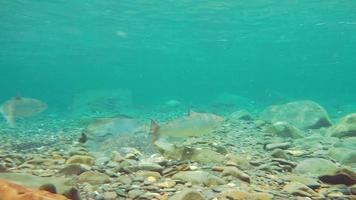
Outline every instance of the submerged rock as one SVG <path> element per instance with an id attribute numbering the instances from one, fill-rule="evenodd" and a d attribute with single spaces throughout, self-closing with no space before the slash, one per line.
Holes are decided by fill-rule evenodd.
<path id="1" fill-rule="evenodd" d="M 239 179 L 247 182 L 250 183 L 250 177 L 248 175 L 237 168 L 235 167 L 224 167 L 222 172 L 222 176 L 232 176 Z"/>
<path id="2" fill-rule="evenodd" d="M 65 194 L 72 193 L 69 191 L 73 190 L 73 187 L 69 179 L 62 178 L 58 177 L 40 177 L 24 173 L 0 173 L 0 179 L 1 179 L 29 188 L 34 189 L 38 189 L 44 185 L 52 184 L 55 187 L 58 194 Z"/>
<path id="3" fill-rule="evenodd" d="M 89 170 L 88 167 L 76 164 L 70 164 L 72 165 L 68 165 L 64 167 L 64 168 L 59 171 L 59 174 L 62 174 L 66 176 L 77 175 L 79 175 Z"/>
<path id="4" fill-rule="evenodd" d="M 229 116 L 229 120 L 233 121 L 237 121 L 241 120 L 248 121 L 253 120 L 253 118 L 249 112 L 245 110 L 241 110 L 234 112 Z"/>
<path id="5" fill-rule="evenodd" d="M 329 174 L 324 175 L 319 177 L 320 180 L 326 183 L 331 184 L 343 184 L 348 186 L 356 184 L 356 172 L 352 171 L 351 169 L 345 168 L 340 168 Z"/>
<path id="6" fill-rule="evenodd" d="M 356 113 L 352 113 L 342 118 L 339 123 L 329 128 L 328 133 L 330 136 L 342 138 L 340 137 L 356 137 Z"/>
<path id="7" fill-rule="evenodd" d="M 92 166 L 94 163 L 94 158 L 90 156 L 80 155 L 75 155 L 71 157 L 67 160 L 67 164 L 83 164 L 88 166 Z"/>
<path id="8" fill-rule="evenodd" d="M 356 166 L 356 150 L 347 148 L 330 148 L 328 152 L 328 155 L 332 158 L 344 165 Z"/>
<path id="9" fill-rule="evenodd" d="M 183 171 L 176 174 L 172 177 L 174 179 L 192 183 L 194 185 L 200 185 L 210 187 L 210 186 L 219 185 L 225 184 L 225 181 L 222 179 L 218 177 L 207 172 L 201 171 Z"/>
<path id="10" fill-rule="evenodd" d="M 273 199 L 273 195 L 265 193 L 259 192 L 246 192 L 234 189 L 227 189 L 229 190 L 222 191 L 221 194 L 219 194 L 217 199 L 222 200 L 228 199 L 235 200 L 271 200 Z"/>
<path id="11" fill-rule="evenodd" d="M 193 189 L 184 189 L 183 191 L 179 192 L 171 197 L 170 200 L 206 200 L 206 198 L 199 192 Z"/>
<path id="12" fill-rule="evenodd" d="M 41 199 L 50 200 L 70 200 L 64 196 L 57 194 L 52 193 L 44 190 L 38 190 L 27 188 L 17 184 L 8 182 L 3 180 L 0 180 L 0 200 L 37 200 Z"/>
<path id="13" fill-rule="evenodd" d="M 269 150 L 280 149 L 288 149 L 290 147 L 290 143 L 288 142 L 284 142 L 286 143 L 275 143 L 267 144 L 265 147 L 266 150 L 271 151 Z"/>
<path id="14" fill-rule="evenodd" d="M 304 160 L 297 165 L 294 170 L 297 174 L 306 175 L 310 175 L 321 176 L 327 174 L 333 173 L 338 167 L 336 164 L 328 160 L 320 158 L 309 158 Z"/>
<path id="15" fill-rule="evenodd" d="M 303 136 L 303 132 L 294 126 L 290 124 L 287 122 L 282 121 L 278 121 L 270 125 L 266 130 L 266 132 L 270 133 L 274 136 L 276 136 L 284 138 L 302 138 Z"/>
<path id="16" fill-rule="evenodd" d="M 331 126 L 331 122 L 327 113 L 325 109 L 318 104 L 312 101 L 296 101 L 285 104 L 271 106 L 265 109 L 260 115 L 262 119 L 273 123 L 280 121 L 285 121 L 293 125 L 298 128 L 303 130 L 310 129 L 317 129 L 323 127 L 327 127 Z"/>
<path id="17" fill-rule="evenodd" d="M 211 164 L 220 164 L 224 163 L 225 159 L 224 155 L 221 154 L 209 149 L 198 149 L 194 151 L 188 159 L 192 161 L 195 161 L 200 163 Z"/>
<path id="18" fill-rule="evenodd" d="M 301 183 L 297 182 L 290 182 L 284 186 L 283 190 L 291 194 L 296 196 L 311 197 L 317 194 L 316 192 L 307 186 Z"/>

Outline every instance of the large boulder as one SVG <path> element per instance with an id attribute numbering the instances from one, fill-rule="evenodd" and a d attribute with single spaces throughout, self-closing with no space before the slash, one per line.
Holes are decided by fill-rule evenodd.
<path id="1" fill-rule="evenodd" d="M 325 109 L 321 106 L 315 102 L 306 100 L 307 101 L 297 101 L 284 104 L 280 105 L 276 105 L 270 106 L 263 111 L 260 116 L 263 120 L 274 123 L 280 121 L 285 121 L 293 125 L 298 128 L 303 130 L 312 129 L 318 129 L 322 127 L 327 127 L 332 126 L 328 115 Z"/>
<path id="2" fill-rule="evenodd" d="M 330 136 L 342 138 L 340 137 L 355 137 L 356 135 L 356 113 L 352 113 L 342 118 L 339 123 L 329 128 L 328 133 Z"/>

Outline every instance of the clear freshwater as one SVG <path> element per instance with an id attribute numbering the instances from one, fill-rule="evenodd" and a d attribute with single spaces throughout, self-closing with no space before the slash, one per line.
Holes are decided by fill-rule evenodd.
<path id="1" fill-rule="evenodd" d="M 5 193 L 15 188 L 1 187 L 13 181 L 26 188 L 47 188 L 42 177 L 61 178 L 73 178 L 70 186 L 76 194 L 60 193 L 73 200 L 155 199 L 167 200 L 190 187 L 204 199 L 298 199 L 300 195 L 307 199 L 355 199 L 356 177 L 356 0 L 350 0 L 98 0 L 0 0 L 0 200 L 19 200 L 15 198 L 4 198 Z M 212 189 L 203 178 L 212 178 L 211 173 L 215 176 L 214 181 L 224 187 Z M 240 194 L 246 197 L 223 197 L 229 189 L 239 190 L 231 196 Z M 290 176 L 306 185 L 288 187 L 291 181 Z M 267 107 L 275 104 L 284 104 L 279 107 Z M 264 197 L 257 198 L 258 193 Z M 177 200 L 186 198 L 171 198 Z"/>
<path id="2" fill-rule="evenodd" d="M 71 2 L 59 0 L 49 1 L 1 0 L 0 5 L 0 99 L 5 100 L 17 94 L 40 98 L 53 105 L 66 106 L 70 103 L 72 96 L 84 90 L 96 88 L 123 88 L 132 90 L 135 102 L 142 103 L 156 103 L 165 99 L 193 100 L 198 102 L 211 99 L 222 92 L 234 93 L 257 101 L 273 103 L 273 99 L 268 99 L 276 93 L 295 99 L 312 99 L 327 105 L 333 105 L 355 103 L 356 93 L 356 3 L 351 0 L 334 1 L 302 0 L 281 1 L 271 0 L 235 1 L 231 0 L 213 1 L 157 1 L 153 0 L 141 1 L 108 1 L 88 0 Z"/>

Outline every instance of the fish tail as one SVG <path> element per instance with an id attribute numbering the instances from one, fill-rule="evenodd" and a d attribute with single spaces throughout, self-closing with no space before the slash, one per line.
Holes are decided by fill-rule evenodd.
<path id="1" fill-rule="evenodd" d="M 3 107 L 0 107 L 0 112 L 6 120 L 8 124 L 9 124 L 11 128 L 14 128 L 15 126 L 15 117 L 11 115 L 8 115 L 4 112 Z"/>
<path id="2" fill-rule="evenodd" d="M 159 136 L 159 131 L 160 127 L 159 126 L 155 121 L 151 119 L 151 125 L 150 130 L 151 142 L 152 144 L 156 142 L 158 140 Z"/>

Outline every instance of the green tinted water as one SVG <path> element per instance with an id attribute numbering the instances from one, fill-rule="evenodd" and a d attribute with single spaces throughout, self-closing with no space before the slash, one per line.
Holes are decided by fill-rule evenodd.
<path id="1" fill-rule="evenodd" d="M 165 99 L 177 99 L 189 101 L 202 101 L 214 98 L 218 94 L 225 91 L 247 97 L 259 102 L 273 103 L 270 97 L 279 94 L 296 99 L 312 99 L 324 104 L 346 104 L 354 102 L 356 95 L 356 2 L 349 0 L 334 1 L 330 0 L 290 0 L 286 1 L 268 0 L 237 1 L 233 0 L 211 1 L 160 1 L 156 0 L 140 1 L 121 0 L 117 1 L 104 1 L 94 0 L 72 1 L 55 0 L 51 1 L 1 0 L 0 5 L 0 99 L 4 100 L 19 93 L 25 96 L 32 96 L 46 100 L 50 104 L 67 105 L 74 94 L 91 88 L 126 88 L 132 90 L 135 102 L 146 103 L 156 102 Z"/>

